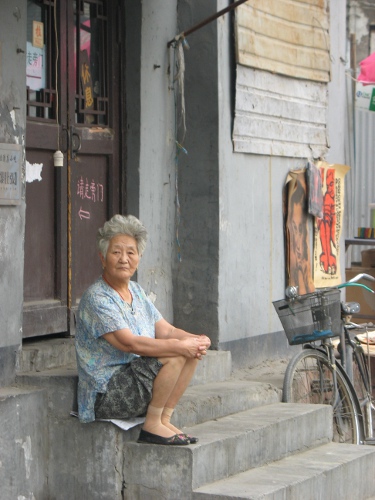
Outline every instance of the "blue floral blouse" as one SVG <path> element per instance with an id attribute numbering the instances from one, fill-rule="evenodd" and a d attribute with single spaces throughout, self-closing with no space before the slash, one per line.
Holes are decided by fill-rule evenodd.
<path id="1" fill-rule="evenodd" d="M 134 335 L 155 338 L 155 323 L 163 317 L 147 296 L 144 290 L 136 282 L 130 281 L 129 288 L 133 297 L 132 306 L 122 300 L 118 293 L 100 277 L 97 281 L 86 290 L 80 301 L 75 339 L 79 381 L 78 386 L 78 410 L 80 422 L 91 422 L 95 420 L 94 407 L 97 393 L 104 393 L 111 376 L 124 364 L 128 363 L 138 355 L 121 351 L 110 344 L 102 336 L 107 333 L 126 328 L 130 329 Z"/>

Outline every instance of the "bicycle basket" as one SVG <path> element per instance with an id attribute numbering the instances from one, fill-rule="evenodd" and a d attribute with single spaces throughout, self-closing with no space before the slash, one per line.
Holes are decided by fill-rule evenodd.
<path id="1" fill-rule="evenodd" d="M 298 298 L 287 300 L 280 300 L 272 302 L 280 319 L 290 345 L 294 345 L 309 342 L 339 335 L 342 327 L 341 318 L 340 293 L 340 289 L 322 289 L 315 292 L 297 297 Z"/>

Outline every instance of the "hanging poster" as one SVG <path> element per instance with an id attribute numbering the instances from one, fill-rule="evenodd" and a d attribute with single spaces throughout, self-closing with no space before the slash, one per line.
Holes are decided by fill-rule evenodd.
<path id="1" fill-rule="evenodd" d="M 0 205 L 18 205 L 21 201 L 21 173 L 22 151 L 22 145 L 3 143 L 0 146 Z"/>
<path id="2" fill-rule="evenodd" d="M 306 174 L 305 170 L 289 171 L 286 182 L 284 199 L 285 203 L 284 209 L 285 217 L 286 252 L 287 286 L 294 286 L 298 287 L 298 294 L 306 294 L 314 291 L 315 289 L 312 277 L 311 260 L 311 247 L 308 223 L 309 217 L 307 209 L 307 197 Z"/>
<path id="3" fill-rule="evenodd" d="M 46 52 L 45 47 L 41 48 L 35 47 L 29 42 L 27 42 L 26 69 L 26 85 L 29 89 L 33 90 L 38 91 L 46 87 L 46 60 L 45 56 Z"/>
<path id="4" fill-rule="evenodd" d="M 335 286 L 341 283 L 340 258 L 340 237 L 343 223 L 344 205 L 344 178 L 349 169 L 347 165 L 331 164 L 322 161 L 315 164 L 320 171 L 322 184 L 323 200 L 323 211 L 322 218 L 316 218 L 314 226 L 314 255 L 313 259 L 314 273 L 314 283 L 316 287 L 322 287 Z"/>

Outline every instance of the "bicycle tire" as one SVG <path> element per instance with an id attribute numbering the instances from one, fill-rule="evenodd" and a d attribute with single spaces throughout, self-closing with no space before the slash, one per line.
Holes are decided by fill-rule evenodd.
<path id="1" fill-rule="evenodd" d="M 333 383 L 334 370 L 325 353 L 315 349 L 305 349 L 293 358 L 288 365 L 284 378 L 283 391 L 283 401 L 293 403 L 320 404 L 330 404 L 333 408 L 333 442 L 360 444 L 363 436 L 362 422 L 360 418 L 359 404 L 350 382 L 342 371 L 340 365 L 336 365 L 337 397 L 335 397 L 334 382 Z"/>
<path id="2" fill-rule="evenodd" d="M 362 415 L 364 428 L 366 437 L 373 437 L 372 401 L 372 394 L 371 381 L 364 351 L 361 346 L 355 346 L 352 351 L 353 363 L 352 362 L 353 370 L 353 386 L 359 401 L 360 409 Z"/>

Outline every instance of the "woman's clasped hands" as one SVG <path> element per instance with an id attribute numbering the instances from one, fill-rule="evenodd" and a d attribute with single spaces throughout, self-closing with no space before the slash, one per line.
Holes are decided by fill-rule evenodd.
<path id="1" fill-rule="evenodd" d="M 186 352 L 185 357 L 196 358 L 200 360 L 206 355 L 211 343 L 210 339 L 205 335 L 192 335 L 182 340 L 181 343 L 183 343 L 183 347 Z"/>

